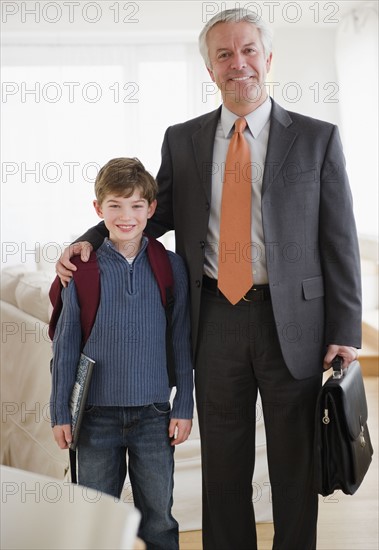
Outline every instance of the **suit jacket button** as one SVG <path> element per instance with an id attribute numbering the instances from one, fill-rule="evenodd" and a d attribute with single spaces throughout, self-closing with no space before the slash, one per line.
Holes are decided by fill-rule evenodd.
<path id="1" fill-rule="evenodd" d="M 200 247 L 203 249 L 205 246 L 205 242 L 204 241 L 200 241 Z"/>
<path id="2" fill-rule="evenodd" d="M 210 209 L 210 204 L 208 201 L 205 206 L 207 211 Z"/>
<path id="3" fill-rule="evenodd" d="M 201 284 L 200 280 L 196 280 L 195 283 L 196 287 L 199 288 L 200 288 Z"/>

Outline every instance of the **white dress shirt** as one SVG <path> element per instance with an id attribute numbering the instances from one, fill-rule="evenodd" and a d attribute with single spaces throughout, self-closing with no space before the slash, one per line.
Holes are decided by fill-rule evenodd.
<path id="1" fill-rule="evenodd" d="M 244 134 L 250 148 L 252 168 L 252 213 L 251 248 L 248 253 L 252 260 L 252 267 L 254 284 L 267 284 L 268 280 L 267 273 L 261 209 L 261 201 L 262 181 L 270 127 L 271 100 L 269 96 L 262 105 L 245 117 L 247 124 Z M 235 120 L 239 117 L 230 111 L 223 104 L 219 121 L 216 132 L 213 156 L 212 195 L 205 256 L 204 273 L 214 279 L 218 279 L 218 249 L 222 190 L 226 156 L 230 140 L 233 134 Z"/>

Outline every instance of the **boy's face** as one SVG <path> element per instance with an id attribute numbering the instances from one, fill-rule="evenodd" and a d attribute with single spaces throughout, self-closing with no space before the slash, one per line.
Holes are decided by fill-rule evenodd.
<path id="1" fill-rule="evenodd" d="M 95 199 L 94 206 L 99 217 L 103 218 L 106 226 L 109 232 L 109 238 L 117 247 L 118 251 L 126 257 L 134 257 L 137 253 L 140 247 L 143 232 L 146 226 L 148 219 L 154 214 L 156 207 L 156 201 L 153 201 L 150 205 L 146 199 L 142 198 L 140 190 L 136 189 L 130 197 L 124 197 L 111 194 L 106 195 L 101 205 Z"/>

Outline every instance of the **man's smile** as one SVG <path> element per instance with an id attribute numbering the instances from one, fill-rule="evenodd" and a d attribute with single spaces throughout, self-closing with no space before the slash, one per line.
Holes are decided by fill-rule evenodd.
<path id="1" fill-rule="evenodd" d="M 249 76 L 233 77 L 229 80 L 236 81 L 245 81 L 250 79 L 251 77 L 252 79 L 252 75 L 247 75 Z"/>

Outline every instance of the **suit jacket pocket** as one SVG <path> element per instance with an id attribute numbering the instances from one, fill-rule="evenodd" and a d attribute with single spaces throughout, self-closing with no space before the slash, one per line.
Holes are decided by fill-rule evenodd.
<path id="1" fill-rule="evenodd" d="M 303 295 L 306 300 L 310 300 L 324 296 L 324 291 L 323 276 L 317 276 L 303 280 L 302 284 L 303 290 Z"/>

